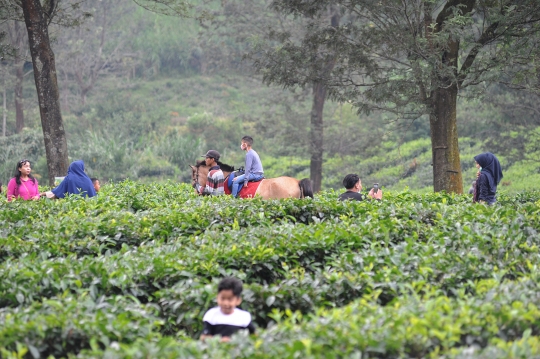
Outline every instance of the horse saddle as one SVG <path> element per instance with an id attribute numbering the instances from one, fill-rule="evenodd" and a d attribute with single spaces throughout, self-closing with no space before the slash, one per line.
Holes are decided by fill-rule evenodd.
<path id="1" fill-rule="evenodd" d="M 253 197 L 260 183 L 265 177 L 252 182 L 251 179 L 249 182 L 253 183 L 260 182 L 255 185 L 251 186 L 244 190 L 244 182 L 239 183 L 239 187 L 238 192 L 240 197 L 244 198 Z M 231 173 L 228 177 L 225 184 L 225 193 L 230 195 L 232 191 L 233 181 L 235 177 L 244 174 L 243 166 L 240 169 Z"/>

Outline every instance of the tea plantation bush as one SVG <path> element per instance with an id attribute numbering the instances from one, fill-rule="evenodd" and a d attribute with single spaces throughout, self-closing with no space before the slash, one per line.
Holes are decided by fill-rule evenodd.
<path id="1" fill-rule="evenodd" d="M 147 185 L 128 181 L 104 187 L 97 198 L 87 200 L 74 196 L 64 200 L 0 203 L 0 358 L 78 357 L 83 358 L 425 358 L 540 358 L 540 273 L 539 268 L 540 192 L 532 192 L 500 197 L 497 205 L 490 207 L 470 203 L 470 197 L 444 194 L 416 195 L 407 192 L 386 194 L 384 201 L 337 202 L 337 193 L 325 192 L 312 199 L 271 201 L 197 197 L 189 186 L 172 183 Z M 251 338 L 238 334 L 229 345 L 215 339 L 202 343 L 198 341 L 204 312 L 215 304 L 217 282 L 225 275 L 234 275 L 245 281 L 242 308 L 251 312 L 259 333 Z"/>

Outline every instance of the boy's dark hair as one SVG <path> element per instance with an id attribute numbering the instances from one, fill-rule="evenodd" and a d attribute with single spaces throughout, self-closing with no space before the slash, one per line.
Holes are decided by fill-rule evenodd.
<path id="1" fill-rule="evenodd" d="M 352 189 L 355 185 L 360 179 L 358 175 L 356 174 L 347 174 L 343 180 L 343 184 L 346 189 Z"/>
<path id="2" fill-rule="evenodd" d="M 95 183 L 95 182 L 99 180 L 98 178 L 92 177 L 91 180 L 94 185 Z"/>
<path id="3" fill-rule="evenodd" d="M 251 147 L 253 144 L 253 138 L 250 136 L 245 136 L 243 137 L 242 137 L 241 141 L 245 142 L 247 144 Z"/>
<path id="4" fill-rule="evenodd" d="M 241 294 L 243 289 L 242 282 L 238 279 L 234 277 L 224 277 L 220 282 L 218 286 L 218 293 L 224 290 L 231 290 L 236 297 L 240 297 Z"/>

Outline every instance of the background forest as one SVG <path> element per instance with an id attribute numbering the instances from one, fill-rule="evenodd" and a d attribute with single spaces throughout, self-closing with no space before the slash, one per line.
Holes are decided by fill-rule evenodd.
<path id="1" fill-rule="evenodd" d="M 264 32 L 273 27 L 289 28 L 302 20 L 277 16 L 263 1 L 246 2 L 240 12 L 233 0 L 205 6 L 213 9 L 213 19 L 201 21 L 158 14 L 140 7 L 131 0 L 103 0 L 83 3 L 80 11 L 91 14 L 80 26 L 68 28 L 51 25 L 50 29 L 56 60 L 63 118 L 65 122 L 70 160 L 84 159 L 90 176 L 106 181 L 120 181 L 128 178 L 141 181 L 189 181 L 189 166 L 210 148 L 222 152 L 222 162 L 237 166 L 243 165 L 243 152 L 238 148 L 241 135 L 249 134 L 255 138 L 254 148 L 260 153 L 267 177 L 285 175 L 301 178 L 310 176 L 310 115 L 312 99 L 311 88 L 288 89 L 265 85 L 245 56 L 261 39 Z M 407 187 L 414 191 L 431 191 L 433 179 L 431 164 L 430 128 L 428 119 L 398 120 L 386 112 L 359 114 L 352 104 L 327 101 L 324 110 L 324 147 L 322 189 L 341 189 L 341 180 L 346 173 L 357 172 L 367 187 L 374 181 L 389 189 L 401 190 Z M 458 126 L 464 186 L 465 191 L 475 176 L 473 156 L 486 150 L 497 154 L 503 166 L 504 174 L 501 190 L 511 192 L 535 188 L 540 179 L 540 102 L 537 94 L 513 89 L 501 84 L 484 87 L 473 94 L 463 91 L 458 101 Z M 12 44 L 18 51 L 17 57 L 5 57 L 0 65 L 4 112 L 0 142 L 0 181 L 7 183 L 19 159 L 28 158 L 33 162 L 34 176 L 47 179 L 47 168 L 32 68 L 24 38 L 24 27 L 8 21 L 0 25 L 5 37 L 2 42 Z"/>

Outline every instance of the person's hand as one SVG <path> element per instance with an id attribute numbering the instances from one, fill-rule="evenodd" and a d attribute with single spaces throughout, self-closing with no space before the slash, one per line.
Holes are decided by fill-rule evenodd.
<path id="1" fill-rule="evenodd" d="M 248 188 L 248 182 L 244 182 L 244 187 L 247 188 Z"/>
<path id="2" fill-rule="evenodd" d="M 42 195 L 46 196 L 46 198 L 52 199 L 56 198 L 56 197 L 52 191 L 47 191 L 42 194 Z"/>
<path id="3" fill-rule="evenodd" d="M 221 338 L 221 342 L 228 342 L 232 339 L 230 337 L 224 336 Z"/>
<path id="4" fill-rule="evenodd" d="M 203 341 L 208 338 L 212 338 L 212 335 L 203 334 L 200 336 L 200 340 Z"/>
<path id="5" fill-rule="evenodd" d="M 478 171 L 476 175 L 477 180 L 480 176 L 481 175 L 481 171 Z"/>
<path id="6" fill-rule="evenodd" d="M 31 199 L 35 200 L 39 200 L 41 198 L 41 194 L 39 194 L 35 196 Z"/>
<path id="7" fill-rule="evenodd" d="M 236 177 L 232 179 L 234 180 L 232 181 L 235 181 L 239 178 Z"/>
<path id="8" fill-rule="evenodd" d="M 374 189 L 373 188 L 369 191 L 368 196 L 371 198 L 379 200 L 382 200 L 382 190 L 380 189 L 375 193 Z"/>

